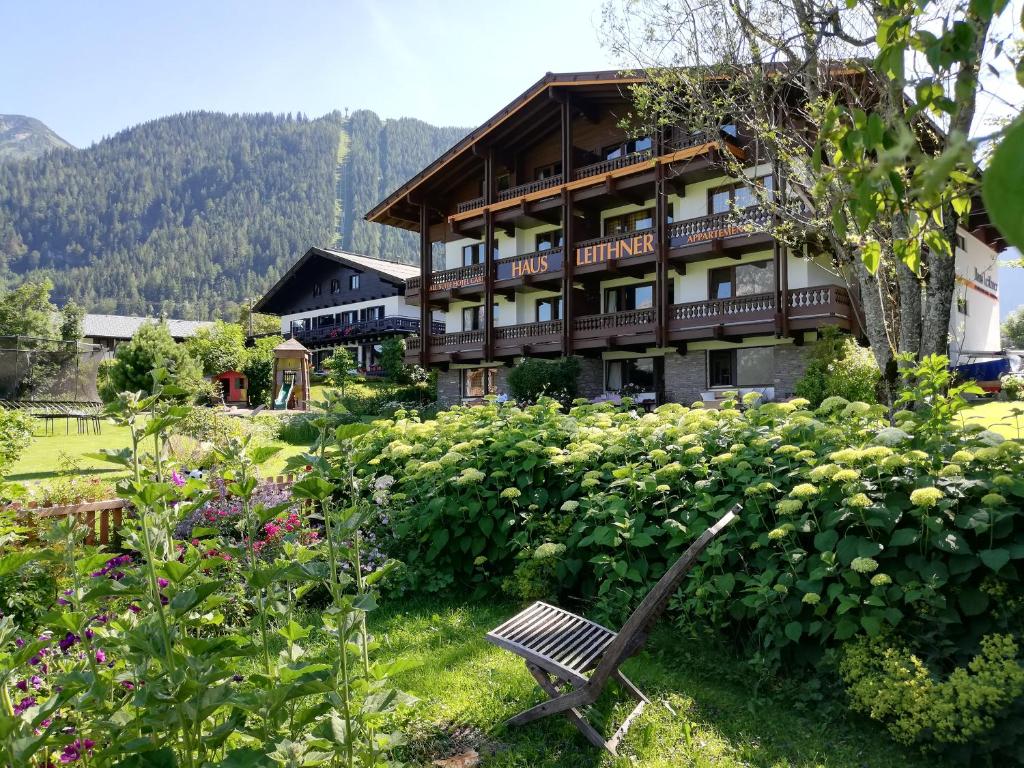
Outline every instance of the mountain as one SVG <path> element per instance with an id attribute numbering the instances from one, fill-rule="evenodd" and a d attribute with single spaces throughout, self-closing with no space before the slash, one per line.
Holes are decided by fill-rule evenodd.
<path id="1" fill-rule="evenodd" d="M 10 284 L 31 275 L 48 274 L 55 282 L 54 301 L 74 299 L 95 313 L 166 314 L 191 319 L 234 316 L 247 299 L 259 297 L 309 246 L 336 246 L 394 260 L 415 261 L 418 241 L 413 233 L 390 232 L 361 218 L 370 207 L 460 138 L 465 129 L 438 128 L 414 119 L 384 120 L 363 109 L 348 116 L 335 112 L 313 120 L 300 115 L 189 113 L 162 118 L 130 128 L 83 150 L 58 149 L 28 161 L 0 164 L 0 283 Z"/>
<path id="2" fill-rule="evenodd" d="M 72 148 L 72 145 L 59 136 L 43 123 L 37 119 L 20 115 L 0 115 L 0 161 L 32 159 L 40 156 L 52 149 Z"/>

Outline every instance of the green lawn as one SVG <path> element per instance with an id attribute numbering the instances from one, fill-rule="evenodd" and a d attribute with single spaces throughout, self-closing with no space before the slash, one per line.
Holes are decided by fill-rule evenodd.
<path id="1" fill-rule="evenodd" d="M 962 412 L 966 424 L 977 423 L 999 433 L 1008 438 L 1024 439 L 1024 402 L 986 401 L 970 407 Z"/>
<path id="2" fill-rule="evenodd" d="M 483 635 L 522 607 L 502 601 L 461 602 L 454 600 L 384 598 L 384 607 L 371 615 L 371 631 L 380 645 L 375 656 L 381 661 L 405 659 L 419 664 L 394 678 L 395 685 L 418 698 L 420 702 L 399 727 L 411 740 L 404 757 L 415 766 L 475 748 L 484 756 L 483 768 L 550 768 L 712 766 L 723 768 L 762 766 L 802 768 L 869 768 L 945 766 L 944 761 L 923 757 L 894 743 L 879 725 L 852 714 L 836 701 L 796 701 L 795 691 L 813 694 L 799 679 L 791 681 L 792 691 L 769 693 L 744 664 L 713 641 L 693 641 L 665 619 L 644 652 L 627 662 L 623 670 L 653 701 L 628 733 L 617 760 L 592 746 L 562 717 L 548 718 L 521 728 L 503 728 L 503 721 L 544 698 L 520 659 L 486 642 Z M 614 729 L 632 706 L 632 700 L 609 691 L 597 704 L 596 720 L 610 714 Z M 331 642 L 316 632 L 311 642 Z M 451 736 L 455 730 L 469 733 L 454 741 Z"/>
<path id="3" fill-rule="evenodd" d="M 98 452 L 103 449 L 120 449 L 130 446 L 129 429 L 104 420 L 101 434 L 77 434 L 73 426 L 70 434 L 64 434 L 62 424 L 58 423 L 54 435 L 37 435 L 21 457 L 13 466 L 6 477 L 7 480 L 20 482 L 53 478 L 57 475 L 61 464 L 61 453 L 65 454 L 76 462 L 82 475 L 99 476 L 114 481 L 123 471 L 115 465 L 87 457 L 86 454 Z M 279 447 L 281 451 L 262 466 L 263 472 L 269 476 L 281 473 L 287 459 L 304 451 L 304 447 L 277 441 L 272 444 Z"/>

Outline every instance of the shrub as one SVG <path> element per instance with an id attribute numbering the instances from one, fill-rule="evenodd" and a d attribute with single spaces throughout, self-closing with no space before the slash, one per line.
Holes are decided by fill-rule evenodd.
<path id="1" fill-rule="evenodd" d="M 100 394 L 105 402 L 111 402 L 120 391 L 152 393 L 154 387 L 153 372 L 158 369 L 166 369 L 170 375 L 170 381 L 190 393 L 210 397 L 214 392 L 203 378 L 199 365 L 188 353 L 184 345 L 177 344 L 171 336 L 165 323 L 143 323 L 129 342 L 119 346 L 115 354 L 114 363 L 105 370 L 105 380 Z"/>
<path id="2" fill-rule="evenodd" d="M 1020 706 L 1013 706 L 1024 694 L 1024 668 L 1019 659 L 1019 647 L 1010 635 L 991 634 L 981 637 L 979 652 L 968 662 L 944 675 L 937 675 L 915 654 L 903 647 L 894 647 L 880 638 L 847 644 L 840 665 L 840 672 L 848 687 L 853 708 L 883 722 L 896 740 L 908 744 L 937 742 L 947 750 L 947 755 L 970 758 L 972 752 L 987 751 L 986 747 L 999 749 L 1020 736 Z M 966 750 L 956 747 L 970 744 L 975 748 Z"/>
<path id="3" fill-rule="evenodd" d="M 305 413 L 293 414 L 281 419 L 278 437 L 289 444 L 307 446 L 312 445 L 317 438 L 318 431 L 313 421 L 323 417 L 328 419 L 333 428 L 348 423 L 353 423 L 359 419 L 347 412 L 309 412 Z"/>
<path id="4" fill-rule="evenodd" d="M 569 403 L 576 395 L 580 364 L 575 356 L 556 360 L 524 359 L 509 372 L 508 383 L 510 394 L 517 400 L 532 403 L 545 396 L 553 398 L 563 403 Z"/>
<path id="5" fill-rule="evenodd" d="M 1001 390 L 1007 400 L 1016 401 L 1024 400 L 1024 376 L 1017 374 L 1006 374 L 1000 380 L 1001 386 Z"/>
<path id="6" fill-rule="evenodd" d="M 819 337 L 811 351 L 805 373 L 796 386 L 796 395 L 810 401 L 811 405 L 818 406 L 828 397 L 838 396 L 848 400 L 873 403 L 877 401 L 876 392 L 881 375 L 870 349 L 859 346 L 854 338 L 841 332 L 833 326 L 825 326 L 819 333 Z"/>
<path id="7" fill-rule="evenodd" d="M 0 408 L 0 473 L 4 472 L 17 461 L 21 454 L 31 442 L 33 434 L 34 421 L 29 415 L 17 410 L 9 410 Z"/>

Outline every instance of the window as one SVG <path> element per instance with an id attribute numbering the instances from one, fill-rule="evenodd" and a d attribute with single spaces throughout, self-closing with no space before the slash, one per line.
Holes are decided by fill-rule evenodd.
<path id="1" fill-rule="evenodd" d="M 497 394 L 497 368 L 477 368 L 475 369 L 464 369 L 462 375 L 462 398 L 480 398 L 490 394 Z"/>
<path id="2" fill-rule="evenodd" d="M 334 294 L 340 291 L 340 281 L 337 279 L 332 279 L 330 283 L 330 293 Z"/>
<path id="3" fill-rule="evenodd" d="M 757 347 L 735 350 L 712 350 L 707 352 L 708 384 L 712 387 L 755 387 L 771 385 L 774 377 L 774 352 L 772 347 Z"/>
<path id="4" fill-rule="evenodd" d="M 240 390 L 245 388 L 245 379 L 243 378 L 237 378 L 236 381 L 236 389 Z"/>
<path id="5" fill-rule="evenodd" d="M 610 160 L 619 158 L 631 154 L 652 149 L 653 143 L 651 137 L 642 137 L 621 143 L 607 146 L 601 149 L 600 154 L 604 160 Z"/>
<path id="6" fill-rule="evenodd" d="M 320 282 L 314 282 L 313 287 L 313 297 L 320 296 L 322 292 L 322 286 Z"/>
<path id="7" fill-rule="evenodd" d="M 771 261 L 761 261 L 732 267 L 722 267 L 709 270 L 709 300 L 717 300 L 774 292 L 774 269 Z"/>
<path id="8" fill-rule="evenodd" d="M 385 309 L 384 306 L 372 306 L 359 310 L 359 319 L 362 321 L 366 321 L 380 319 L 384 318 Z"/>
<path id="9" fill-rule="evenodd" d="M 965 316 L 969 314 L 968 309 L 968 301 L 966 296 L 956 296 L 956 302 L 957 312 Z"/>
<path id="10" fill-rule="evenodd" d="M 360 285 L 360 274 L 354 274 L 349 276 L 349 289 L 354 291 L 359 289 Z"/>
<path id="11" fill-rule="evenodd" d="M 475 305 L 477 306 L 465 307 L 462 311 L 462 331 L 483 330 L 485 326 L 484 305 Z M 494 320 L 497 320 L 498 312 L 498 307 L 496 303 L 493 307 Z"/>
<path id="12" fill-rule="evenodd" d="M 611 217 L 604 220 L 604 236 L 630 233 L 653 227 L 655 208 L 649 208 L 643 210 Z"/>
<path id="13" fill-rule="evenodd" d="M 708 214 L 726 213 L 734 206 L 741 209 L 758 204 L 758 197 L 753 188 L 747 184 L 737 183 L 730 185 L 709 189 L 708 196 Z M 765 176 L 754 180 L 755 184 L 771 192 L 774 184 L 772 176 Z"/>
<path id="14" fill-rule="evenodd" d="M 510 173 L 506 172 L 497 176 L 496 181 L 496 188 L 498 192 L 500 192 L 508 189 L 512 186 Z"/>
<path id="15" fill-rule="evenodd" d="M 356 310 L 343 311 L 345 312 L 340 313 L 341 323 L 346 325 L 354 323 L 358 321 L 358 311 Z"/>
<path id="16" fill-rule="evenodd" d="M 654 283 L 649 283 L 609 288 L 605 289 L 605 313 L 652 308 L 654 304 Z"/>
<path id="17" fill-rule="evenodd" d="M 535 251 L 542 251 L 564 246 L 562 229 L 556 229 L 548 232 L 536 235 L 535 240 Z"/>
<path id="18" fill-rule="evenodd" d="M 560 175 L 562 171 L 561 161 L 542 166 L 536 167 L 534 174 L 534 180 L 541 180 L 548 179 Z"/>
<path id="19" fill-rule="evenodd" d="M 536 322 L 544 322 L 562 319 L 562 297 L 541 298 L 536 301 Z"/>
<path id="20" fill-rule="evenodd" d="M 633 359 L 607 361 L 605 387 L 606 391 L 618 392 L 629 386 L 637 392 L 655 392 L 654 358 L 638 358 Z"/>
<path id="21" fill-rule="evenodd" d="M 480 242 L 468 245 L 462 247 L 462 266 L 469 266 L 484 263 L 485 259 L 484 242 Z M 498 247 L 497 240 L 494 240 L 492 247 L 494 257 L 498 258 Z"/>
<path id="22" fill-rule="evenodd" d="M 965 250 L 965 239 L 963 235 L 957 234 L 956 237 L 956 247 L 962 250 Z"/>

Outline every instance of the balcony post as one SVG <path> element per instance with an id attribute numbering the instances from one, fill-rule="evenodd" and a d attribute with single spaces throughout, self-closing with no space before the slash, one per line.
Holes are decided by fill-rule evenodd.
<path id="1" fill-rule="evenodd" d="M 495 273 L 495 263 L 493 249 L 493 245 L 495 237 L 494 214 L 487 208 L 485 212 L 484 243 L 485 258 L 484 267 L 484 303 L 485 307 L 484 318 L 484 338 L 483 357 L 487 362 L 494 359 L 494 317 L 495 295 L 494 289 Z"/>
<path id="2" fill-rule="evenodd" d="M 573 297 L 573 286 L 576 261 L 573 204 L 573 194 L 570 190 L 563 191 L 562 219 L 563 241 L 562 327 L 562 356 L 571 356 L 574 351 L 574 331 L 575 311 Z M 572 180 L 574 155 L 572 122 L 573 116 L 570 97 L 567 93 L 565 98 L 561 103 L 561 150 L 562 180 L 564 185 Z"/>
<path id="3" fill-rule="evenodd" d="M 773 237 L 773 247 L 776 275 L 777 316 L 779 320 L 778 333 L 784 337 L 789 335 L 788 280 L 788 247 L 780 245 L 777 239 Z M 779 172 L 779 166 L 776 161 L 773 170 L 773 189 L 778 197 L 776 209 L 781 205 L 784 211 L 786 207 L 784 183 Z M 774 219 L 777 223 L 777 213 Z"/>
<path id="4" fill-rule="evenodd" d="M 430 362 L 431 328 L 430 282 L 432 270 L 432 246 L 430 236 L 429 212 L 426 203 L 419 204 L 420 254 L 420 273 L 421 277 L 420 300 L 420 364 L 424 369 L 428 369 Z"/>
<path id="5" fill-rule="evenodd" d="M 670 295 L 671 281 L 669 273 L 668 252 L 668 205 L 664 163 L 658 163 L 655 169 L 655 234 L 656 256 L 656 300 L 655 305 L 656 327 L 656 345 L 660 348 L 666 347 L 668 340 L 668 314 L 670 303 Z M 658 157 L 666 151 L 663 128 L 657 128 L 653 137 L 653 154 Z"/>

